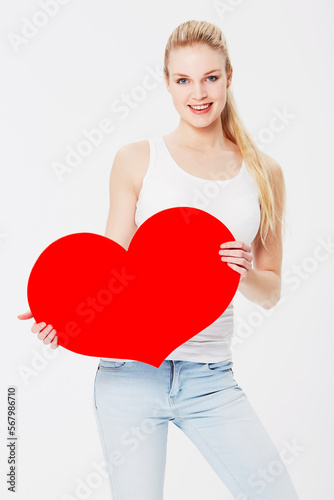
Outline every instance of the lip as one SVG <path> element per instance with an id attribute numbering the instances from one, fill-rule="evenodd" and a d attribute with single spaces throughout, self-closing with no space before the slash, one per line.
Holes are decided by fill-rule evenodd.
<path id="1" fill-rule="evenodd" d="M 211 108 L 213 103 L 212 102 L 210 103 L 204 103 L 200 105 L 205 105 L 209 104 L 211 105 L 207 108 L 202 110 L 196 110 L 190 107 L 192 105 L 188 105 L 189 109 L 195 114 L 204 114 L 208 112 Z"/>

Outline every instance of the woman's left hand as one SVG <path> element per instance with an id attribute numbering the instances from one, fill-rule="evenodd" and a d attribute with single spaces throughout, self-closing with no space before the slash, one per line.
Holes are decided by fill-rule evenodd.
<path id="1" fill-rule="evenodd" d="M 247 245 L 241 241 L 233 241 L 229 242 L 226 242 L 221 245 L 221 250 L 219 250 L 219 254 L 222 255 L 221 260 L 227 262 L 228 266 L 235 270 L 241 275 L 240 280 L 246 278 L 252 266 L 251 261 L 252 263 L 253 258 L 251 254 L 251 246 Z"/>

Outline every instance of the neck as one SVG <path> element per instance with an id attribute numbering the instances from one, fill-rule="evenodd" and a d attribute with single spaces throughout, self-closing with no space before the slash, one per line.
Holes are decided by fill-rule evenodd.
<path id="1" fill-rule="evenodd" d="M 210 126 L 198 128 L 193 126 L 181 118 L 179 125 L 169 136 L 173 136 L 175 142 L 190 149 L 205 151 L 228 149 L 230 141 L 227 140 L 223 133 L 220 117 L 214 122 Z"/>

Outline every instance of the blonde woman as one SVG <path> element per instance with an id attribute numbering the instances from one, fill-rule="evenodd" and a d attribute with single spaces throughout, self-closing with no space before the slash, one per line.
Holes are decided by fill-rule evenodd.
<path id="1" fill-rule="evenodd" d="M 138 227 L 153 214 L 170 207 L 185 206 L 200 208 L 218 218 L 230 229 L 236 240 L 216 249 L 223 261 L 240 275 L 239 291 L 251 301 L 267 309 L 279 302 L 281 287 L 282 237 L 285 209 L 285 187 L 282 169 L 272 158 L 260 151 L 246 130 L 237 113 L 230 87 L 233 72 L 225 38 L 218 26 L 207 22 L 191 20 L 180 25 L 172 32 L 165 49 L 164 66 L 165 83 L 180 117 L 179 126 L 167 135 L 124 145 L 116 154 L 110 176 L 110 208 L 105 235 L 127 248 Z M 231 345 L 233 330 L 233 299 L 225 312 L 212 324 L 173 351 L 158 368 L 136 360 L 111 358 L 100 358 L 94 384 L 94 410 L 107 465 L 112 500 L 163 500 L 168 425 L 170 420 L 190 438 L 237 500 L 298 500 L 297 494 L 288 473 L 271 438 L 253 409 L 243 390 L 234 378 Z M 57 334 L 51 325 L 34 323 L 32 329 L 45 344 L 57 348 Z M 33 317 L 29 312 L 18 317 L 25 319 Z"/>

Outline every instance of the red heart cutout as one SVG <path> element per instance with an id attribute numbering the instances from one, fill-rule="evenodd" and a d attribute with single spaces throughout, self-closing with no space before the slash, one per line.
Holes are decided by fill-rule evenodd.
<path id="1" fill-rule="evenodd" d="M 220 245 L 226 241 L 234 241 L 233 235 L 219 219 L 199 209 L 188 207 L 177 207 L 161 211 L 148 218 L 138 229 L 131 240 L 128 251 L 112 240 L 104 236 L 92 233 L 76 233 L 65 236 L 53 242 L 40 254 L 30 273 L 27 288 L 28 302 L 32 313 L 37 323 L 43 321 L 53 326 L 57 332 L 58 344 L 76 353 L 92 356 L 134 359 L 158 367 L 171 352 L 215 321 L 225 310 L 235 295 L 241 276 L 223 262 L 219 253 Z"/>

